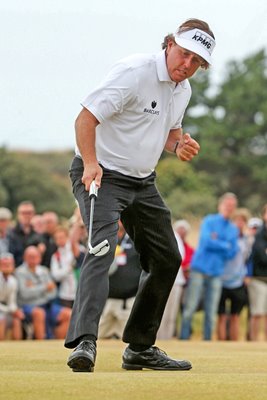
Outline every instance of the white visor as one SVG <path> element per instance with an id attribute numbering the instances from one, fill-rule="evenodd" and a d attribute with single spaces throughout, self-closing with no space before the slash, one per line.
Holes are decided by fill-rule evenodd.
<path id="1" fill-rule="evenodd" d="M 211 55 L 214 49 L 216 44 L 214 39 L 207 33 L 199 29 L 194 29 L 192 30 L 175 34 L 175 41 L 178 45 L 199 55 L 200 56 L 211 65 L 212 63 Z"/>

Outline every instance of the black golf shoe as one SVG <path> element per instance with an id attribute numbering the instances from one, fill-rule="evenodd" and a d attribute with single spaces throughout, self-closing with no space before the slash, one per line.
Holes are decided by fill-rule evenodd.
<path id="1" fill-rule="evenodd" d="M 75 349 L 70 355 L 68 359 L 67 365 L 75 372 L 93 372 L 94 370 L 95 361 L 96 355 L 96 344 L 94 341 L 90 340 L 83 340 Z"/>
<path id="2" fill-rule="evenodd" d="M 128 347 L 124 350 L 122 368 L 129 370 L 142 370 L 143 368 L 157 370 L 180 371 L 191 370 L 192 366 L 190 362 L 185 360 L 177 360 L 169 358 L 166 353 L 155 346 L 150 346 L 147 350 L 139 352 L 135 352 Z"/>

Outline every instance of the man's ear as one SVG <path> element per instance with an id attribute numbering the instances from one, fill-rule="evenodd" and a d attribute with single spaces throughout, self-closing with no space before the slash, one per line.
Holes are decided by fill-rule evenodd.
<path id="1" fill-rule="evenodd" d="M 166 51 L 167 55 L 169 51 L 176 43 L 173 41 L 175 40 L 169 39 L 167 45 Z"/>

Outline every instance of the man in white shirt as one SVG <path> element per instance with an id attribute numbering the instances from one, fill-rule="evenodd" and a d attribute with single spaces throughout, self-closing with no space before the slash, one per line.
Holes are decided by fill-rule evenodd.
<path id="1" fill-rule="evenodd" d="M 20 340 L 22 337 L 22 321 L 24 318 L 24 314 L 21 309 L 18 308 L 17 303 L 17 290 L 18 288 L 17 281 L 13 274 L 15 267 L 15 263 L 13 255 L 10 253 L 2 253 L 0 256 L 0 340 L 5 339 L 7 329 L 11 327 L 11 332 L 13 340 Z"/>
<path id="2" fill-rule="evenodd" d="M 12 213 L 11 212 L 8 208 L 4 207 L 0 207 L 0 254 L 9 252 L 10 246 L 10 229 L 12 217 Z"/>
<path id="3" fill-rule="evenodd" d="M 171 224 L 170 212 L 165 205 L 155 186 L 155 168 L 164 149 L 174 153 L 181 161 L 188 161 L 198 154 L 199 145 L 190 135 L 182 132 L 182 119 L 191 95 L 191 89 L 188 80 L 200 67 L 207 68 L 211 63 L 211 54 L 215 44 L 214 36 L 207 23 L 193 18 L 182 24 L 175 35 L 165 37 L 163 49 L 159 54 L 135 55 L 116 63 L 106 78 L 82 103 L 83 108 L 76 121 L 77 149 L 70 171 L 74 194 L 78 202 L 85 225 L 89 227 L 90 203 L 87 191 L 93 181 L 99 189 L 94 216 L 92 246 L 107 239 L 111 248 L 106 254 L 99 257 L 88 253 L 83 265 L 69 329 L 65 343 L 66 348 L 75 348 L 68 360 L 68 366 L 77 372 L 90 372 L 94 369 L 99 320 L 108 295 L 108 271 L 113 260 L 117 241 L 118 220 L 120 219 L 139 253 L 143 273 L 132 310 L 123 334 L 123 341 L 129 344 L 124 353 L 122 368 L 129 369 L 189 370 L 192 366 L 189 361 L 171 359 L 154 345 L 164 309 L 180 265 L 181 259 Z"/>

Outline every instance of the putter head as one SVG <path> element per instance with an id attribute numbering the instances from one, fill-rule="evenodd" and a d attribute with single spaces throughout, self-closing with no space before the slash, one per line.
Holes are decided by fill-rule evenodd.
<path id="1" fill-rule="evenodd" d="M 95 256 L 102 256 L 106 254 L 109 251 L 110 247 L 108 240 L 105 240 L 100 243 L 93 247 L 92 247 L 90 243 L 88 243 L 89 249 L 89 253 Z"/>

